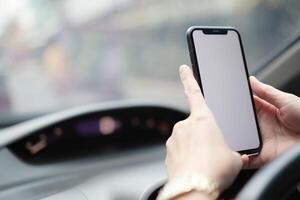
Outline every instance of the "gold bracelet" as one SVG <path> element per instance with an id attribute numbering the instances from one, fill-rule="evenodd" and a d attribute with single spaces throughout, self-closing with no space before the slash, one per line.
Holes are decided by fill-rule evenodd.
<path id="1" fill-rule="evenodd" d="M 201 192 L 207 195 L 213 199 L 217 199 L 220 193 L 218 184 L 212 180 L 203 175 L 195 173 L 187 173 L 183 175 L 172 179 L 168 181 L 166 185 L 161 189 L 158 196 L 156 200 L 169 200 L 189 192 L 194 191 Z"/>

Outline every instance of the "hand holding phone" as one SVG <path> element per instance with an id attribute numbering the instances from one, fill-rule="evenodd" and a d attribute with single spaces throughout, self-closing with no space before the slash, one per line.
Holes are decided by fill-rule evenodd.
<path id="1" fill-rule="evenodd" d="M 167 149 L 166 161 L 166 165 L 169 179 L 172 180 L 174 178 L 184 176 L 190 173 L 194 175 L 203 175 L 216 183 L 221 191 L 231 184 L 242 167 L 242 157 L 239 153 L 232 151 L 226 143 L 222 134 L 222 132 L 216 122 L 215 118 L 205 102 L 198 84 L 194 78 L 192 71 L 188 66 L 184 65 L 180 67 L 180 76 L 188 103 L 190 111 L 189 117 L 184 120 L 177 122 L 174 127 L 171 135 L 168 140 L 166 145 Z M 222 163 L 221 165 L 217 163 Z"/>
<path id="2" fill-rule="evenodd" d="M 187 35 L 190 54 L 194 75 L 200 86 L 207 104 L 213 113 L 219 126 L 223 133 L 226 141 L 232 150 L 245 154 L 257 154 L 261 148 L 260 132 L 256 116 L 252 94 L 249 83 L 246 62 L 240 36 L 236 29 L 229 27 L 192 27 L 187 30 Z"/>

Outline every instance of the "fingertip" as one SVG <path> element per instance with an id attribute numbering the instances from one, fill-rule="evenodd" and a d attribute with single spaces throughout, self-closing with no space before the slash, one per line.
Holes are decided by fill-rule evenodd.
<path id="1" fill-rule="evenodd" d="M 255 106 L 260 107 L 262 105 L 262 101 L 258 96 L 254 95 L 253 96 L 254 101 L 255 105 Z"/>
<path id="2" fill-rule="evenodd" d="M 183 64 L 179 67 L 185 67 L 189 68 L 190 67 L 186 64 Z"/>
<path id="3" fill-rule="evenodd" d="M 189 67 L 188 66 L 184 64 L 185 65 L 181 65 L 179 68 L 179 70 L 180 74 L 181 74 L 189 70 Z"/>
<path id="4" fill-rule="evenodd" d="M 252 86 L 252 89 L 256 89 L 254 88 L 253 87 L 259 83 L 261 82 L 254 76 L 250 76 L 249 78 L 251 86 Z"/>
<path id="5" fill-rule="evenodd" d="M 252 76 L 251 75 L 249 79 L 251 87 L 252 90 L 255 94 L 260 93 L 261 89 L 261 83 L 256 77 Z"/>
<path id="6" fill-rule="evenodd" d="M 258 81 L 258 79 L 254 76 L 250 76 L 249 79 L 254 81 Z"/>
<path id="7" fill-rule="evenodd" d="M 185 95 L 186 95 L 191 112 L 191 113 L 200 112 L 202 111 L 199 109 L 203 104 L 204 100 L 200 89 L 198 84 L 197 81 L 196 81 L 192 71 L 189 66 L 185 65 L 181 65 L 179 69 L 180 73 L 180 78 L 185 91 Z"/>
<path id="8" fill-rule="evenodd" d="M 285 105 L 287 104 L 288 100 L 285 95 L 285 93 L 273 87 L 272 86 L 259 81 L 258 79 L 254 77 L 250 77 L 250 81 L 252 90 L 256 96 L 257 95 L 260 99 L 262 99 L 270 104 L 276 106 L 274 107 L 280 108 Z"/>
<path id="9" fill-rule="evenodd" d="M 249 166 L 250 159 L 248 155 L 244 154 L 241 156 L 243 167 L 244 168 L 245 168 Z"/>

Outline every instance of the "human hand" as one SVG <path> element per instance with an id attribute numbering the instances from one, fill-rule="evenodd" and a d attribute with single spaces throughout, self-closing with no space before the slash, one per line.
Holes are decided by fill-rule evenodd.
<path id="1" fill-rule="evenodd" d="M 217 183 L 222 190 L 229 186 L 233 181 L 239 172 L 242 166 L 242 161 L 241 156 L 237 153 L 232 151 L 226 143 L 212 113 L 207 106 L 205 102 L 200 89 L 189 67 L 187 66 L 180 66 L 180 75 L 190 109 L 190 116 L 186 119 L 177 123 L 173 128 L 173 132 L 166 144 L 167 149 L 166 164 L 169 180 L 185 174 L 188 172 L 204 175 Z"/>
<path id="2" fill-rule="evenodd" d="M 260 128 L 262 139 L 262 150 L 258 156 L 244 156 L 242 157 L 245 168 L 258 168 L 272 160 L 280 154 L 294 145 L 300 142 L 300 98 L 291 94 L 283 92 L 259 81 L 254 77 L 250 77 L 251 86 L 254 93 L 255 106 Z"/>

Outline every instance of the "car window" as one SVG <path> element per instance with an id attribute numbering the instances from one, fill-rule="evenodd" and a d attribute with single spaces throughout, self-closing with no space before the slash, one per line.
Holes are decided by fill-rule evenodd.
<path id="1" fill-rule="evenodd" d="M 128 99 L 156 100 L 182 106 L 186 104 L 184 98 L 178 75 L 178 65 L 185 63 L 190 64 L 185 35 L 186 29 L 192 25 L 223 25 L 236 27 L 241 33 L 249 69 L 252 74 L 263 67 L 266 62 L 277 52 L 284 48 L 291 40 L 300 34 L 300 2 L 296 0 L 247 0 L 243 1 L 235 0 L 215 0 L 126 0 L 63 0 L 59 1 L 45 0 L 41 1 L 35 0 L 12 0 L 8 1 L 0 0 L 0 112 L 9 115 L 49 112 L 66 108 L 98 102 Z"/>

